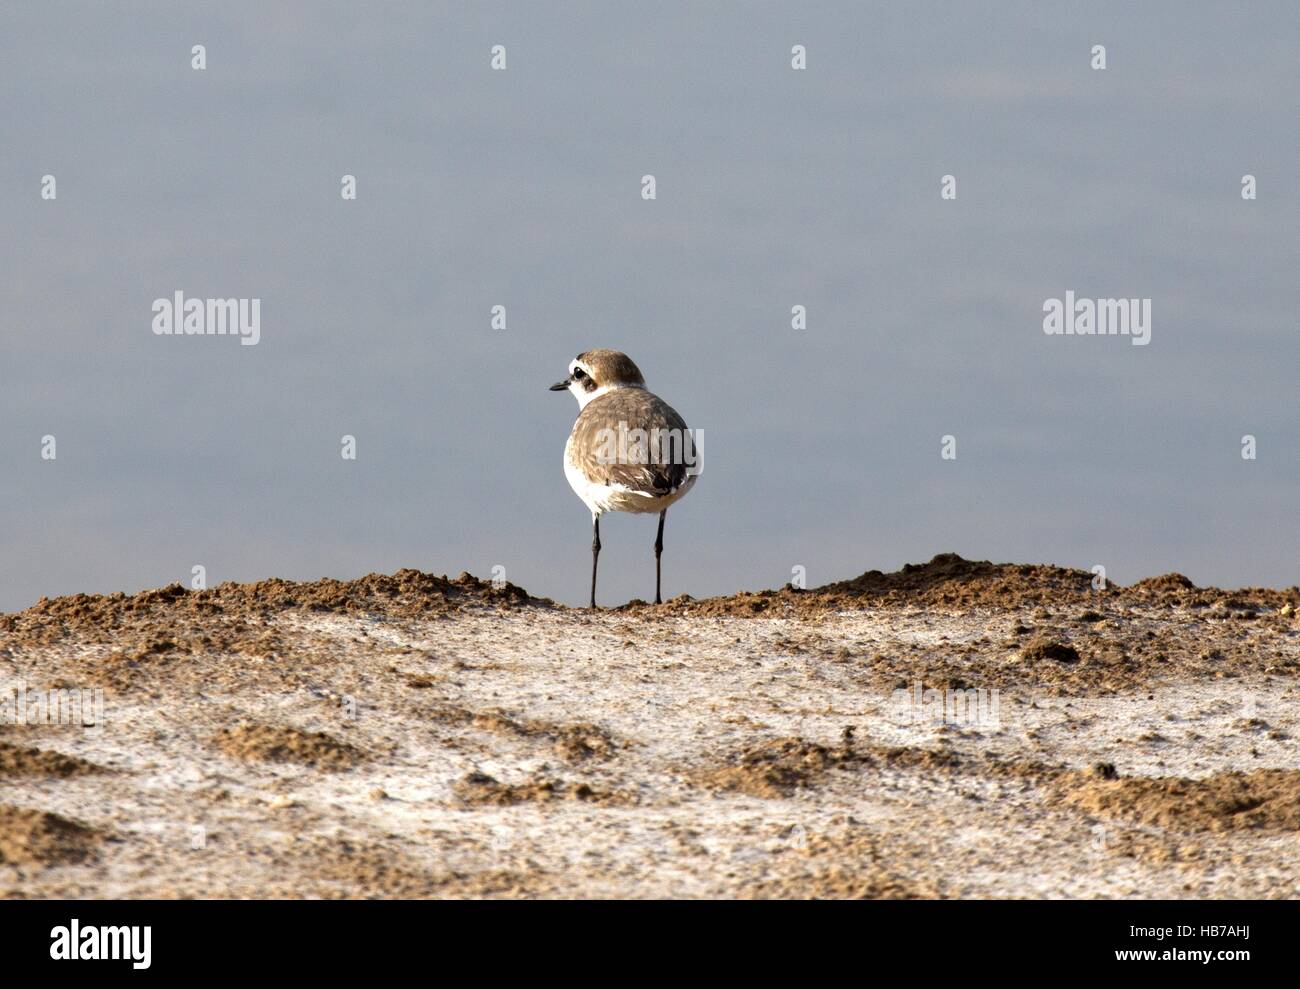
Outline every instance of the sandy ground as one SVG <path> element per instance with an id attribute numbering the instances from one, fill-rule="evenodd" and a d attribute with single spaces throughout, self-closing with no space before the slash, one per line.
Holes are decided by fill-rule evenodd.
<path id="1" fill-rule="evenodd" d="M 0 896 L 39 897 L 1295 897 L 1300 887 L 1300 591 L 1198 589 L 1173 574 L 1124 589 L 1092 590 L 1090 574 L 1044 567 L 973 564 L 953 557 L 803 593 L 794 589 L 589 613 L 530 598 L 521 589 L 407 571 L 350 582 L 227 584 L 209 591 L 61 598 L 0 619 L 0 688 L 102 690 L 102 724 L 92 728 L 37 724 L 0 726 Z"/>

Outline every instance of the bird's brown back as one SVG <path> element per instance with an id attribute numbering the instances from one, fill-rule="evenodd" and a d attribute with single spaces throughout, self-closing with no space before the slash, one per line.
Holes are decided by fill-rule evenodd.
<path id="1" fill-rule="evenodd" d="M 660 398 L 642 388 L 618 388 L 593 400 L 581 411 L 572 431 L 568 455 L 571 462 L 592 482 L 623 486 L 650 494 L 668 494 L 680 487 L 687 477 L 686 449 L 682 445 L 690 442 L 685 422 L 675 410 Z M 625 424 L 625 432 L 640 429 L 647 433 L 644 447 L 637 442 L 635 434 L 619 449 L 620 424 Z M 649 463 L 621 461 L 641 459 L 642 454 Z"/>

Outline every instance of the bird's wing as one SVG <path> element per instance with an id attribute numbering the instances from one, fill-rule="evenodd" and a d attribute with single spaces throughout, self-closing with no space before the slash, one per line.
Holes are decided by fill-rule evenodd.
<path id="1" fill-rule="evenodd" d="M 582 410 L 574 427 L 569 455 L 572 462 L 590 481 L 622 488 L 651 498 L 671 494 L 686 480 L 689 457 L 684 445 L 690 442 L 686 424 L 679 414 L 659 398 L 643 389 L 616 389 L 591 402 Z"/>

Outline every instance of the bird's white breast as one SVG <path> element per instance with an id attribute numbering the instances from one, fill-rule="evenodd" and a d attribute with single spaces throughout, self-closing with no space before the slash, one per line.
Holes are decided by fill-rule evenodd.
<path id="1" fill-rule="evenodd" d="M 565 476 L 573 490 L 595 516 L 610 512 L 657 513 L 665 509 L 684 496 L 693 485 L 697 475 L 689 474 L 681 486 L 671 493 L 663 495 L 649 495 L 621 485 L 593 481 L 573 462 L 570 454 L 573 441 L 571 436 L 565 446 L 564 459 Z"/>

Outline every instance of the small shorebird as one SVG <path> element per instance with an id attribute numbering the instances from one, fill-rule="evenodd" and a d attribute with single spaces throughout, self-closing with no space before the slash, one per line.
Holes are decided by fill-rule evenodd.
<path id="1" fill-rule="evenodd" d="M 700 470 L 698 448 L 682 417 L 661 399 L 647 390 L 640 369 L 623 353 L 607 349 L 593 349 L 580 354 L 570 364 L 568 377 L 549 387 L 553 391 L 569 390 L 579 402 L 580 412 L 564 450 L 564 471 L 570 486 L 591 511 L 593 521 L 591 607 L 595 608 L 597 562 L 600 549 L 599 518 L 605 512 L 659 513 L 658 531 L 654 547 L 656 566 L 655 604 L 661 603 L 660 566 L 666 510 L 692 487 Z"/>

